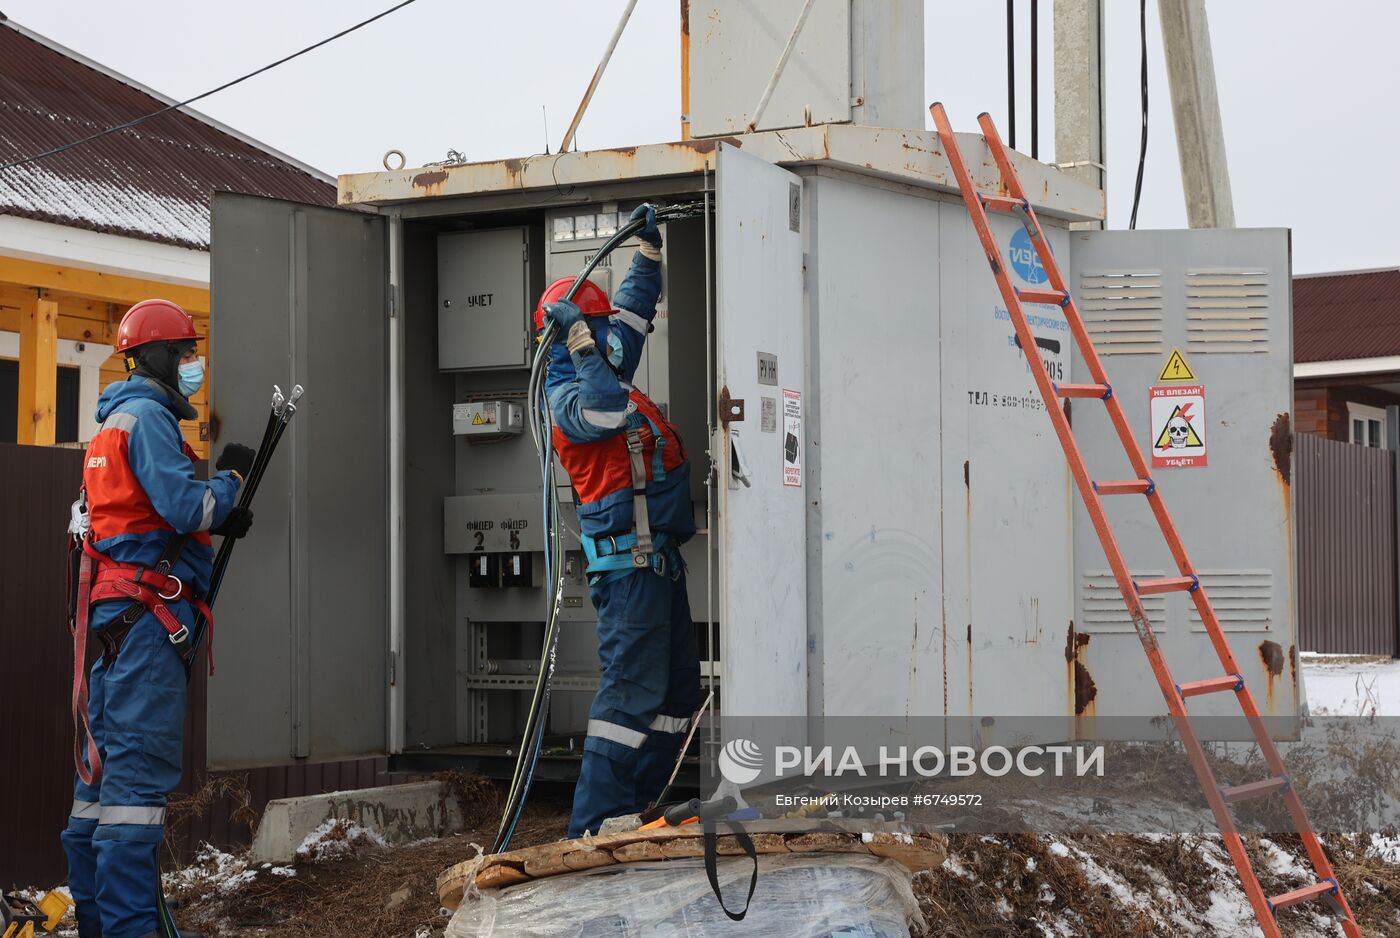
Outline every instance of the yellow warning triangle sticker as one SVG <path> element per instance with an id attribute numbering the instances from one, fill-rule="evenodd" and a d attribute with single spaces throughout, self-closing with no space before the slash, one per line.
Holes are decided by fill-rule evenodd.
<path id="1" fill-rule="evenodd" d="M 472 423 L 473 426 L 480 426 L 485 424 L 485 420 L 483 419 L 482 414 L 478 412 L 474 417 Z"/>
<path id="2" fill-rule="evenodd" d="M 1196 380 L 1194 373 L 1179 349 L 1174 349 L 1164 364 L 1158 378 L 1159 382 L 1174 381 L 1192 381 Z"/>
<path id="3" fill-rule="evenodd" d="M 1169 449 L 1172 443 L 1171 432 L 1173 421 L 1180 417 L 1186 426 L 1185 448 L 1200 448 L 1204 445 L 1187 415 L 1183 415 L 1182 406 L 1178 405 L 1173 410 L 1171 415 L 1154 443 L 1154 449 Z"/>

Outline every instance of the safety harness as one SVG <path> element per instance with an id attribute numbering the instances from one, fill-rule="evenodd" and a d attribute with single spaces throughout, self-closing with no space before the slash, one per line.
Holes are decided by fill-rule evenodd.
<path id="1" fill-rule="evenodd" d="M 649 427 L 654 443 L 651 465 L 651 481 L 660 482 L 666 479 L 664 464 L 665 436 L 651 417 L 637 409 L 636 401 L 629 401 L 626 417 L 625 436 L 629 458 L 633 503 L 633 530 L 627 534 L 597 537 L 581 533 L 580 540 L 588 561 L 586 569 L 593 584 L 635 570 L 650 568 L 660 576 L 679 576 L 680 555 L 672 539 L 664 532 L 653 532 L 650 526 L 647 499 L 647 464 L 641 432 L 643 427 Z"/>
<path id="2" fill-rule="evenodd" d="M 162 625 L 188 676 L 196 653 L 188 631 L 169 606 L 186 600 L 206 619 L 210 636 L 208 649 L 209 673 L 213 674 L 212 639 L 213 621 L 209 606 L 188 585 L 171 573 L 189 539 L 189 534 L 172 534 L 155 567 L 116 562 L 92 546 L 84 488 L 73 508 L 70 549 L 70 629 L 74 651 L 74 671 L 71 704 L 75 730 L 74 753 L 76 772 L 85 784 L 94 784 L 102 775 L 102 761 L 88 722 L 87 641 L 92 603 L 124 599 L 131 600 L 121 613 L 96 633 L 103 646 L 103 662 L 109 667 L 115 661 L 131 628 L 148 612 Z"/>

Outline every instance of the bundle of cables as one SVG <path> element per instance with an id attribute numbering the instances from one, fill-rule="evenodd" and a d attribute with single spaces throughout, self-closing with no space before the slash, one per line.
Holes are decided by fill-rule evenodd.
<path id="1" fill-rule="evenodd" d="M 548 318 L 532 362 L 527 397 L 531 433 L 538 453 L 542 487 L 542 508 L 546 538 L 544 562 L 546 593 L 545 627 L 536 684 L 501 822 L 491 852 L 498 853 L 506 850 L 522 815 L 542 746 L 556 662 L 564 581 L 563 573 L 564 527 L 554 475 L 553 421 L 545 391 L 551 347 L 558 336 L 558 325 Z M 564 298 L 571 301 L 589 275 L 612 251 L 643 228 L 646 219 L 638 218 L 622 227 L 590 258 Z M 700 216 L 706 209 L 702 201 L 657 208 L 655 216 L 658 223 Z"/>

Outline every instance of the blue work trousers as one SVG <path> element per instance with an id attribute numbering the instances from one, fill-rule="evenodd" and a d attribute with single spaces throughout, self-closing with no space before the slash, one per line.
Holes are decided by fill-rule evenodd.
<path id="1" fill-rule="evenodd" d="M 61 837 L 69 864 L 69 882 L 81 938 L 136 938 L 158 930 L 158 879 L 157 852 L 163 839 L 167 793 L 178 786 L 182 772 L 182 735 L 186 701 L 186 676 L 181 660 L 155 616 L 147 612 L 129 631 L 114 662 L 97 661 L 89 675 L 89 719 L 93 736 L 105 767 L 95 786 L 75 779 L 74 801 L 68 824 Z M 106 602 L 93 607 L 93 629 L 101 628 L 127 606 L 122 602 Z M 169 607 L 187 628 L 193 625 L 193 612 L 186 601 Z"/>
<path id="2" fill-rule="evenodd" d="M 580 777 L 575 793 L 569 833 L 572 838 L 598 829 L 605 819 L 639 811 L 660 795 L 672 771 L 700 693 L 698 650 L 687 597 L 684 569 L 675 555 L 664 574 L 648 568 L 593 586 L 592 600 L 596 609 L 599 653 L 602 670 L 600 687 L 592 703 Z"/>

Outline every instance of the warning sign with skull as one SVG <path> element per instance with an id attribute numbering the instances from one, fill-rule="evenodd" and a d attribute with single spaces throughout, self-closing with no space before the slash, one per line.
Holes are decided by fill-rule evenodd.
<path id="1" fill-rule="evenodd" d="M 1151 463 L 1153 468 L 1172 467 L 1207 467 L 1207 444 L 1206 411 L 1204 387 L 1199 385 L 1153 386 L 1150 391 Z"/>

